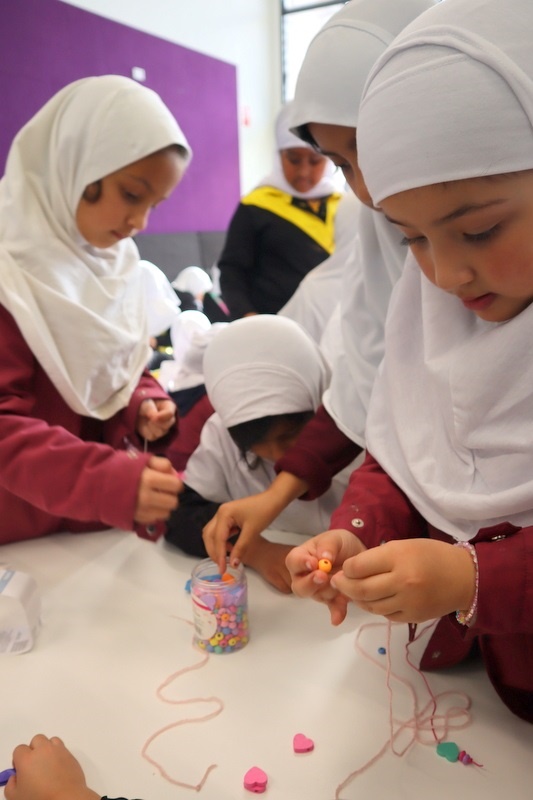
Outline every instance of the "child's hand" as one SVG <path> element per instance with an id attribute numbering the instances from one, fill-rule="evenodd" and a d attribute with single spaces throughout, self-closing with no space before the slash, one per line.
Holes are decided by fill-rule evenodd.
<path id="1" fill-rule="evenodd" d="M 268 541 L 260 535 L 257 541 L 247 550 L 247 554 L 243 563 L 249 566 L 257 572 L 269 583 L 281 592 L 291 594 L 291 581 L 289 573 L 286 566 L 286 558 L 292 547 L 289 545 Z"/>
<path id="2" fill-rule="evenodd" d="M 203 539 L 208 555 L 218 566 L 221 572 L 225 571 L 226 566 L 227 540 L 236 533 L 240 533 L 238 539 L 231 551 L 230 563 L 235 566 L 242 561 L 246 563 L 247 550 L 257 541 L 261 532 L 267 528 L 279 513 L 272 503 L 268 491 L 259 494 L 222 504 L 215 515 L 203 529 Z"/>
<path id="3" fill-rule="evenodd" d="M 168 519 L 171 513 L 178 505 L 178 494 L 183 491 L 183 484 L 168 459 L 156 456 L 152 456 L 141 474 L 137 498 L 137 502 L 134 519 L 138 524 L 145 525 L 152 524 L 159 521 Z"/>
<path id="4" fill-rule="evenodd" d="M 331 578 L 338 573 L 346 559 L 364 551 L 365 547 L 358 537 L 344 529 L 334 529 L 318 535 L 310 539 L 300 546 L 293 548 L 287 556 L 286 564 L 291 576 L 293 592 L 302 597 L 310 597 L 327 605 L 330 611 L 332 625 L 339 625 L 346 616 L 348 600 L 343 594 L 341 587 L 336 588 L 331 585 Z M 328 573 L 318 569 L 318 561 L 327 558 L 332 564 L 332 572 Z"/>
<path id="5" fill-rule="evenodd" d="M 79 763 L 58 737 L 49 738 L 41 734 L 33 737 L 29 745 L 18 745 L 13 752 L 13 764 L 16 770 L 16 775 L 10 779 L 5 788 L 5 797 L 9 800 L 99 800 L 99 795 L 87 787 L 83 771 Z"/>
<path id="6" fill-rule="evenodd" d="M 176 407 L 172 400 L 168 399 L 148 399 L 142 401 L 139 407 L 136 429 L 138 434 L 143 438 L 149 441 L 154 441 L 164 436 L 171 428 L 175 424 L 176 418 Z"/>
<path id="7" fill-rule="evenodd" d="M 364 610 L 386 617 L 394 621 L 416 623 L 441 617 L 456 610 L 467 610 L 472 603 L 475 591 L 475 567 L 468 551 L 440 541 L 427 539 L 406 539 L 392 541 L 371 549 L 345 561 L 342 569 L 333 578 L 334 586 Z"/>

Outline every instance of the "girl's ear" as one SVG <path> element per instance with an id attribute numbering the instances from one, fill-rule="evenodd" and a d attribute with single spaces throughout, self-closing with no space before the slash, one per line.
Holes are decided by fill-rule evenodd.
<path id="1" fill-rule="evenodd" d="M 102 191 L 102 182 L 103 181 L 99 180 L 95 182 L 88 185 L 85 189 L 82 195 L 82 199 L 90 203 L 96 203 L 100 198 Z"/>

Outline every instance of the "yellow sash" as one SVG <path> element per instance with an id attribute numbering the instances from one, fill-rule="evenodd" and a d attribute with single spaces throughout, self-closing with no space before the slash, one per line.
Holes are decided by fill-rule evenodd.
<path id="1" fill-rule="evenodd" d="M 324 221 L 315 214 L 292 205 L 292 196 L 273 187 L 265 186 L 256 189 L 241 199 L 241 203 L 255 206 L 269 211 L 290 222 L 299 228 L 315 241 L 330 255 L 335 249 L 334 222 L 338 204 L 341 198 L 341 194 L 333 193 L 326 199 L 326 220 Z"/>

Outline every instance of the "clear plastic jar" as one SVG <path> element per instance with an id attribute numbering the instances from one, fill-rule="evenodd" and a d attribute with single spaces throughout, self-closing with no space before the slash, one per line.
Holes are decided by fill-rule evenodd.
<path id="1" fill-rule="evenodd" d="M 249 639 L 247 589 L 246 576 L 242 564 L 235 568 L 228 564 L 225 573 L 221 575 L 216 564 L 210 559 L 205 559 L 194 568 L 191 578 L 191 592 L 194 628 L 194 644 L 202 650 L 215 653 L 229 653 L 243 648 Z"/>

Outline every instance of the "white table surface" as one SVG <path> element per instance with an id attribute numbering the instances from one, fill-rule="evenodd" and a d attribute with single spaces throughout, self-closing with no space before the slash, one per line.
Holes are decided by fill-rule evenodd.
<path id="1" fill-rule="evenodd" d="M 355 633 L 363 623 L 376 621 L 353 608 L 341 628 L 332 628 L 325 606 L 278 593 L 252 572 L 248 572 L 251 641 L 241 652 L 210 656 L 204 667 L 184 673 L 165 689 L 167 699 L 220 698 L 225 708 L 215 719 L 173 727 L 152 744 L 149 752 L 176 780 L 197 785 L 210 764 L 217 764 L 199 793 L 170 784 L 140 754 L 145 741 L 158 730 L 180 720 L 201 716 L 217 708 L 216 702 L 174 706 L 157 698 L 156 689 L 173 673 L 198 663 L 203 655 L 192 646 L 191 602 L 184 585 L 197 561 L 159 541 L 156 545 L 119 531 L 78 535 L 60 535 L 1 547 L 0 563 L 33 575 L 42 591 L 42 625 L 31 653 L 0 656 L 1 694 L 0 769 L 10 766 L 12 748 L 38 732 L 61 736 L 80 760 L 93 789 L 111 796 L 164 800 L 197 796 L 203 800 L 248 800 L 256 795 L 243 789 L 243 774 L 256 764 L 270 776 L 265 800 L 333 800 L 336 788 L 350 772 L 362 766 L 376 754 L 389 737 L 389 701 L 385 672 L 355 650 Z M 433 692 L 464 691 L 472 698 L 472 721 L 466 729 L 453 732 L 449 737 L 485 766 L 481 769 L 447 761 L 436 754 L 435 747 L 415 743 L 401 759 L 389 751 L 342 792 L 341 798 L 463 800 L 524 800 L 533 796 L 533 727 L 514 717 L 497 697 L 479 664 L 428 676 Z M 404 658 L 405 626 L 394 626 L 391 651 L 393 668 L 407 674 Z M 386 641 L 386 627 L 365 630 L 361 639 L 372 658 Z M 410 699 L 406 688 L 393 681 L 394 708 L 409 717 Z M 315 741 L 313 753 L 294 755 L 292 737 L 300 731 Z M 410 672 L 423 705 L 428 697 L 421 680 Z"/>

